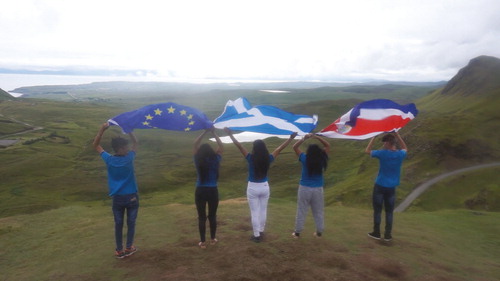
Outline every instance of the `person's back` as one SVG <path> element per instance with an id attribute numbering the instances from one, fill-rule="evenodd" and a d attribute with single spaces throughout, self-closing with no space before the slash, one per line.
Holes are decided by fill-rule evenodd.
<path id="1" fill-rule="evenodd" d="M 135 224 L 138 212 L 139 204 L 138 190 L 135 175 L 133 162 L 134 162 L 138 142 L 134 134 L 129 132 L 133 147 L 129 149 L 127 140 L 121 137 L 113 138 L 111 144 L 116 155 L 106 152 L 100 144 L 101 139 L 104 133 L 109 127 L 109 123 L 104 123 L 100 129 L 94 140 L 93 145 L 95 149 L 100 155 L 107 167 L 109 196 L 112 196 L 112 208 L 115 224 L 115 241 L 116 245 L 115 256 L 118 258 L 123 258 L 136 252 L 137 248 L 133 245 L 135 233 Z M 122 236 L 125 212 L 127 215 L 127 234 L 126 249 L 123 251 Z"/>
<path id="2" fill-rule="evenodd" d="M 406 156 L 406 150 L 393 150 L 384 149 L 380 150 L 372 150 L 371 156 L 379 159 L 379 170 L 376 182 L 378 184 L 385 187 L 395 187 L 399 185 L 400 181 L 401 167 L 403 161 Z"/>
<path id="3" fill-rule="evenodd" d="M 396 199 L 396 188 L 400 183 L 400 178 L 402 163 L 407 154 L 407 146 L 398 133 L 396 131 L 395 136 L 391 134 L 387 134 L 382 138 L 383 148 L 379 150 L 371 150 L 375 139 L 373 137 L 365 150 L 371 157 L 379 159 L 379 170 L 373 190 L 372 201 L 374 212 L 373 216 L 374 220 L 373 232 L 368 233 L 369 237 L 379 240 L 381 237 L 380 226 L 382 209 L 385 208 L 386 218 L 386 222 L 384 240 L 391 241 L 392 235 L 393 212 Z M 396 145 L 398 140 L 402 149 L 398 149 Z"/>
<path id="4" fill-rule="evenodd" d="M 137 192 L 137 186 L 134 169 L 134 162 L 136 154 L 135 151 L 129 151 L 126 155 L 122 156 L 112 155 L 104 150 L 101 154 L 101 158 L 105 161 L 107 167 L 108 179 L 109 195 L 112 196 L 116 194 L 121 195 L 135 193 Z"/>

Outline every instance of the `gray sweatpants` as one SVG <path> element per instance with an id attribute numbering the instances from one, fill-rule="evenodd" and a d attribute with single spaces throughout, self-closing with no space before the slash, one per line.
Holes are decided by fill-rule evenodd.
<path id="1" fill-rule="evenodd" d="M 308 187 L 299 185 L 298 191 L 297 206 L 297 210 L 295 226 L 295 232 L 300 234 L 303 229 L 305 221 L 309 207 L 311 208 L 313 216 L 316 226 L 316 232 L 322 233 L 324 229 L 324 204 L 323 187 Z"/>

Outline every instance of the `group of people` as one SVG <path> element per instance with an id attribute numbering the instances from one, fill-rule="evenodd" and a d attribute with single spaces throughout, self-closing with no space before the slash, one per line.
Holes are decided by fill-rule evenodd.
<path id="1" fill-rule="evenodd" d="M 139 206 L 138 192 L 133 163 L 136 155 L 137 139 L 133 133 L 128 133 L 133 144 L 128 146 L 128 141 L 121 137 L 112 138 L 111 146 L 116 154 L 112 155 L 104 150 L 100 144 L 103 134 L 110 126 L 104 122 L 94 140 L 93 145 L 107 166 L 109 195 L 113 199 L 112 207 L 115 225 L 116 258 L 122 258 L 133 254 L 138 250 L 134 245 L 135 223 Z M 303 229 L 307 212 L 311 208 L 316 228 L 314 235 L 321 238 L 324 230 L 324 199 L 323 195 L 324 173 L 327 168 L 330 145 L 326 140 L 316 134 L 306 134 L 292 146 L 302 166 L 302 170 L 297 193 L 297 208 L 293 238 L 299 238 Z M 216 235 L 217 227 L 217 210 L 219 202 L 218 187 L 219 168 L 224 149 L 221 139 L 212 128 L 206 130 L 196 138 L 193 148 L 193 159 L 197 174 L 195 197 L 195 202 L 198 215 L 198 224 L 200 240 L 198 244 L 199 248 L 206 248 L 206 222 L 208 218 L 210 233 L 209 243 L 213 245 L 218 242 Z M 376 240 L 382 239 L 380 227 L 382 209 L 385 209 L 386 219 L 384 241 L 392 240 L 392 225 L 395 200 L 395 190 L 399 183 L 402 163 L 408 148 L 398 132 L 386 134 L 382 137 L 383 146 L 382 150 L 372 150 L 375 138 L 371 139 L 365 151 L 373 157 L 379 159 L 380 167 L 373 191 L 373 231 L 367 235 Z M 293 141 L 298 134 L 294 133 L 271 153 L 263 140 L 253 141 L 252 151 L 248 151 L 234 136 L 230 128 L 223 128 L 246 160 L 248 167 L 247 200 L 250 210 L 253 233 L 250 239 L 257 243 L 263 240 L 266 224 L 268 200 L 270 195 L 268 176 L 270 165 L 285 148 Z M 218 147 L 214 150 L 209 143 L 201 144 L 203 137 L 210 133 L 215 139 Z M 123 229 L 125 212 L 127 216 L 127 237 L 125 248 L 123 248 Z M 301 145 L 308 140 L 317 140 L 319 144 L 311 142 L 304 153 L 301 149 Z"/>

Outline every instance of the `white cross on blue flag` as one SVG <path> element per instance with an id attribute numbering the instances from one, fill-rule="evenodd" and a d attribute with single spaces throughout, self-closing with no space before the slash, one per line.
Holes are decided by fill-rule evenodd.
<path id="1" fill-rule="evenodd" d="M 241 97 L 233 101 L 229 100 L 226 105 L 224 111 L 219 117 L 214 120 L 214 127 L 221 129 L 227 127 L 232 130 L 239 131 L 262 133 L 272 135 L 289 135 L 296 132 L 300 135 L 305 135 L 315 129 L 317 124 L 318 119 L 317 115 L 312 116 L 304 115 L 299 115 L 288 112 L 276 107 L 267 105 L 261 105 L 252 107 L 250 103 L 246 98 Z"/>

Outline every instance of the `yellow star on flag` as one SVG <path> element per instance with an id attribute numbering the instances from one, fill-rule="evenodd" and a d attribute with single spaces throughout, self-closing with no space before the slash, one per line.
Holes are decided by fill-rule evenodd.
<path id="1" fill-rule="evenodd" d="M 161 115 L 162 113 L 162 112 L 158 107 L 155 111 L 154 109 L 155 115 Z"/>
<path id="2" fill-rule="evenodd" d="M 173 114 L 175 111 L 175 107 L 174 109 L 171 105 L 169 109 L 168 107 L 168 112 L 169 114 Z"/>
<path id="3" fill-rule="evenodd" d="M 185 110 L 181 110 L 180 113 L 182 115 L 186 115 L 187 112 Z"/>
<path id="4" fill-rule="evenodd" d="M 150 124 L 148 121 L 144 121 L 142 124 L 146 126 L 149 126 Z"/>
<path id="5" fill-rule="evenodd" d="M 190 131 L 192 129 L 188 127 L 188 128 L 183 129 L 186 131 Z"/>
<path id="6" fill-rule="evenodd" d="M 149 114 L 145 116 L 146 118 L 146 120 L 152 120 L 153 118 L 154 117 Z M 159 115 L 158 113 L 157 115 Z"/>
<path id="7" fill-rule="evenodd" d="M 194 117 L 193 116 L 191 113 L 190 115 L 188 115 L 187 119 L 190 120 Z"/>
<path id="8" fill-rule="evenodd" d="M 194 121 L 190 121 L 188 124 L 191 126 L 194 125 L 195 122 Z"/>

